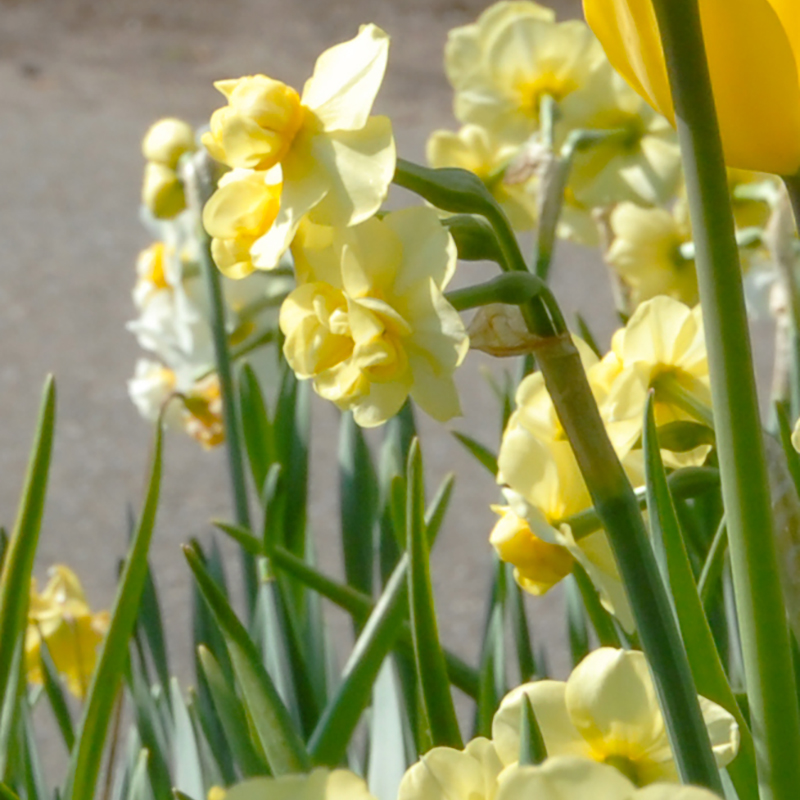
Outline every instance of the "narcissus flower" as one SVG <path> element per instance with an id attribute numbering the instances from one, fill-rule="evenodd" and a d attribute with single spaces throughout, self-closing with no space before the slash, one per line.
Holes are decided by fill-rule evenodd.
<path id="1" fill-rule="evenodd" d="M 40 684 L 44 681 L 40 650 L 43 639 L 57 671 L 62 676 L 70 692 L 81 699 L 85 696 L 97 660 L 97 650 L 108 628 L 109 612 L 92 613 L 89 607 L 77 576 L 65 565 L 57 565 L 50 570 L 48 583 L 40 594 L 37 590 L 36 582 L 32 580 L 25 645 L 25 657 L 26 671 L 29 682 Z"/>
<path id="2" fill-rule="evenodd" d="M 369 791 L 364 780 L 346 769 L 329 770 L 324 768 L 318 768 L 307 774 L 297 774 L 285 775 L 275 778 L 264 777 L 252 778 L 232 786 L 224 791 L 224 800 L 376 800 Z"/>
<path id="3" fill-rule="evenodd" d="M 580 21 L 554 22 L 550 12 L 545 12 L 535 4 L 514 3 L 503 5 L 481 17 L 477 23 L 451 32 L 445 52 L 446 72 L 455 90 L 455 115 L 461 122 L 477 124 L 498 135 L 520 143 L 539 129 L 542 100 L 547 95 L 557 103 L 563 129 L 582 127 L 586 102 L 592 92 L 591 84 L 596 72 L 608 65 L 602 49 L 586 25 Z"/>
<path id="4" fill-rule="evenodd" d="M 632 308 L 657 295 L 669 295 L 691 305 L 698 302 L 697 276 L 693 259 L 682 252 L 681 246 L 691 241 L 691 234 L 686 221 L 661 208 L 643 208 L 628 201 L 620 204 L 611 212 L 610 225 L 613 238 L 605 257 L 606 261 L 620 277 L 628 290 Z"/>
<path id="5" fill-rule="evenodd" d="M 531 229 L 535 223 L 537 212 L 537 202 L 533 177 L 520 182 L 508 182 L 505 175 L 506 169 L 519 151 L 519 146 L 496 139 L 485 129 L 476 125 L 465 125 L 457 132 L 438 130 L 431 135 L 427 144 L 427 160 L 433 168 L 458 167 L 471 171 L 483 181 L 502 207 L 515 229 L 522 231 Z"/>
<path id="6" fill-rule="evenodd" d="M 405 773 L 398 790 L 397 800 L 494 800 L 497 790 L 497 779 L 504 766 L 500 760 L 491 741 L 480 737 L 469 742 L 463 751 L 445 747 L 436 747 L 425 754 Z"/>
<path id="7" fill-rule="evenodd" d="M 379 209 L 395 171 L 395 150 L 390 121 L 385 117 L 369 116 L 383 77 L 388 51 L 388 36 L 374 25 L 364 25 L 354 39 L 331 48 L 319 56 L 312 77 L 306 82 L 302 95 L 281 82 L 260 74 L 215 83 L 229 103 L 212 114 L 210 131 L 201 139 L 213 157 L 233 168 L 266 171 L 280 164 L 283 182 L 280 206 L 273 223 L 252 242 L 246 241 L 254 267 L 271 270 L 288 247 L 302 217 L 314 208 L 316 222 L 334 225 L 352 225 L 364 221 Z M 224 264 L 243 264 L 241 244 L 225 255 Z"/>
<path id="8" fill-rule="evenodd" d="M 707 789 L 693 786 L 683 786 L 673 783 L 656 783 L 640 789 L 613 767 L 575 756 L 554 756 L 548 758 L 539 766 L 512 766 L 505 770 L 500 777 L 496 800 L 589 800 L 683 800 L 713 800 L 718 796 Z"/>
<path id="9" fill-rule="evenodd" d="M 677 781 L 678 774 L 653 682 L 643 653 L 603 647 L 589 654 L 574 670 L 566 682 L 545 680 L 524 684 L 505 696 L 494 718 L 492 727 L 493 741 L 500 759 L 509 766 L 519 760 L 521 705 L 525 696 L 531 702 L 548 754 L 579 756 L 614 766 L 639 787 L 658 781 Z M 733 716 L 717 704 L 700 697 L 700 703 L 717 763 L 721 768 L 732 761 L 738 751 L 739 731 Z"/>
<path id="10" fill-rule="evenodd" d="M 147 161 L 159 163 L 173 170 L 177 168 L 179 159 L 184 153 L 194 151 L 196 147 L 194 131 L 190 125 L 182 120 L 174 118 L 164 118 L 153 124 L 146 133 L 142 143 L 142 153 Z"/>
<path id="11" fill-rule="evenodd" d="M 409 394 L 421 408 L 437 420 L 447 420 L 461 412 L 453 375 L 468 350 L 468 338 L 460 316 L 442 295 L 455 270 L 456 248 L 434 209 L 418 207 L 388 214 L 383 220 L 373 218 L 350 228 L 332 228 L 305 222 L 293 247 L 299 284 L 280 307 L 280 327 L 285 336 L 284 355 L 299 378 L 313 378 L 315 391 L 344 409 L 351 409 L 358 424 L 369 427 L 381 424 L 398 412 Z"/>
<path id="12" fill-rule="evenodd" d="M 791 176 L 800 169 L 800 29 L 794 0 L 739 0 L 734 4 L 718 0 L 700 0 L 699 7 L 717 113 L 726 161 L 729 166 Z M 584 0 L 584 10 L 587 21 L 601 42 L 612 64 L 641 96 L 668 118 L 674 118 L 671 96 L 652 0 Z"/>

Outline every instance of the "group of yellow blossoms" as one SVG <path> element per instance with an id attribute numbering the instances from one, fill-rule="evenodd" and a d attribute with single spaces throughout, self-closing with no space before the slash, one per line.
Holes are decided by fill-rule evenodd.
<path id="1" fill-rule="evenodd" d="M 576 540 L 570 527 L 569 518 L 593 506 L 571 447 L 560 424 L 540 372 L 527 376 L 517 388 L 516 407 L 505 429 L 498 458 L 498 480 L 504 487 L 507 505 L 494 508 L 501 516 L 490 539 L 501 558 L 514 565 L 517 582 L 532 594 L 542 594 L 570 573 L 575 559 L 585 568 L 598 588 L 603 602 L 629 631 L 633 624 L 625 594 L 606 535 L 600 530 Z M 600 360 L 584 342 L 575 337 L 591 387 L 614 448 L 634 487 L 645 484 L 641 440 L 645 405 L 649 390 L 654 390 L 656 424 L 663 433 L 685 422 L 692 431 L 699 425 L 686 409 L 688 398 L 698 409 L 710 408 L 708 365 L 699 306 L 692 309 L 671 298 L 660 296 L 641 304 L 625 327 L 613 334 L 611 350 Z M 680 450 L 669 449 L 662 435 L 662 456 L 667 467 L 700 466 L 710 451 L 710 445 L 674 437 L 683 444 Z"/>
<path id="2" fill-rule="evenodd" d="M 587 800 L 710 800 L 717 795 L 703 789 L 678 785 L 676 767 L 654 687 L 643 653 L 602 647 L 584 658 L 566 682 L 546 680 L 523 684 L 504 697 L 492 723 L 492 739 L 479 737 L 469 742 L 462 751 L 442 746 L 431 749 L 403 775 L 396 800 Z M 291 800 L 374 800 L 363 780 L 347 770 L 316 770 L 309 775 L 253 779 L 227 789 L 224 800 Z M 700 704 L 717 764 L 723 768 L 738 754 L 739 732 L 733 717 L 718 705 L 701 697 Z M 548 756 L 539 766 L 526 765 L 521 757 L 521 731 L 524 703 L 531 703 Z"/>

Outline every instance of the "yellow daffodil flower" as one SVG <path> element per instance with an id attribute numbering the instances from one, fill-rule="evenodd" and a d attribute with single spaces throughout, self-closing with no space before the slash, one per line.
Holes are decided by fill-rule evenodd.
<path id="1" fill-rule="evenodd" d="M 63 678 L 70 692 L 80 699 L 84 698 L 96 663 L 97 649 L 108 629 L 109 619 L 108 612 L 92 613 L 89 607 L 77 576 L 65 565 L 57 565 L 50 570 L 48 583 L 40 594 L 37 590 L 35 580 L 32 580 L 25 645 L 25 660 L 28 682 L 40 684 L 44 681 L 40 652 L 42 639 L 45 642 L 56 669 Z"/>
<path id="2" fill-rule="evenodd" d="M 527 592 L 536 596 L 542 595 L 568 575 L 572 570 L 574 559 L 566 547 L 544 541 L 535 535 L 527 521 L 518 515 L 508 506 L 492 506 L 492 510 L 501 516 L 492 531 L 489 540 L 502 561 L 514 565 L 516 582 Z"/>
<path id="3" fill-rule="evenodd" d="M 545 12 L 535 3 L 504 4 L 487 12 L 475 24 L 451 31 L 445 53 L 446 72 L 455 90 L 455 115 L 461 122 L 478 124 L 499 137 L 520 143 L 539 130 L 541 103 L 546 95 L 558 103 L 559 125 L 565 130 L 582 127 L 595 73 L 608 64 L 597 39 L 582 21 L 553 22 L 552 12 Z"/>
<path id="4" fill-rule="evenodd" d="M 619 204 L 610 215 L 610 227 L 613 238 L 604 259 L 619 276 L 627 289 L 632 308 L 657 295 L 669 295 L 692 305 L 698 302 L 697 276 L 693 259 L 685 256 L 680 247 L 692 239 L 687 223 L 663 208 L 644 208 L 625 201 Z"/>
<path id="5" fill-rule="evenodd" d="M 707 789 L 693 786 L 684 786 L 673 783 L 656 783 L 640 789 L 615 768 L 584 758 L 564 755 L 549 757 L 541 765 L 535 766 L 514 765 L 506 769 L 500 776 L 495 800 L 586 800 L 678 800 L 713 800 L 718 796 Z"/>
<path id="6" fill-rule="evenodd" d="M 521 704 L 526 696 L 531 703 L 549 755 L 579 756 L 616 767 L 638 787 L 661 781 L 677 781 L 678 774 L 653 682 L 643 653 L 603 647 L 591 653 L 575 668 L 566 682 L 545 680 L 524 684 L 505 696 L 493 720 L 492 735 L 500 759 L 508 766 L 519 760 Z M 721 767 L 731 762 L 738 751 L 739 737 L 738 727 L 732 715 L 716 703 L 700 697 L 700 704 L 717 764 Z"/>
<path id="7" fill-rule="evenodd" d="M 486 129 L 476 125 L 465 125 L 457 132 L 438 130 L 429 137 L 426 150 L 428 163 L 434 168 L 459 167 L 473 172 L 483 181 L 502 207 L 514 228 L 519 231 L 530 230 L 535 224 L 537 213 L 537 200 L 535 192 L 535 180 L 531 178 L 518 183 L 506 181 L 506 169 L 519 151 L 519 146 L 494 139 Z"/>
<path id="8" fill-rule="evenodd" d="M 792 175 L 800 169 L 800 29 L 794 0 L 739 0 L 734 4 L 719 0 L 700 0 L 699 7 L 715 102 L 726 161 L 729 166 L 783 175 Z M 658 28 L 651 0 L 583 0 L 586 20 L 601 42 L 612 64 L 638 93 L 666 117 L 673 119 L 674 113 Z"/>
<path id="9" fill-rule="evenodd" d="M 710 408 L 711 402 L 707 354 L 700 306 L 691 308 L 669 297 L 659 296 L 640 305 L 625 327 L 617 331 L 612 338 L 612 348 L 602 362 L 614 379 L 603 406 L 605 416 L 613 422 L 631 421 L 627 433 L 630 444 L 641 435 L 641 426 L 648 390 L 655 388 L 655 417 L 657 426 L 694 419 L 669 395 L 669 386 L 663 383 L 666 378 L 696 400 L 700 405 Z M 702 465 L 710 449 L 710 445 L 701 445 L 685 452 L 678 453 L 662 450 L 665 463 L 673 467 Z M 626 429 L 624 424 L 615 430 Z"/>
<path id="10" fill-rule="evenodd" d="M 492 742 L 481 736 L 469 742 L 463 751 L 445 747 L 436 747 L 425 754 L 403 776 L 398 791 L 397 800 L 494 800 L 497 789 L 497 779 L 504 766 L 498 757 Z"/>
<path id="11" fill-rule="evenodd" d="M 369 116 L 384 74 L 388 50 L 388 36 L 374 25 L 364 25 L 354 39 L 330 48 L 318 58 L 312 77 L 307 81 L 301 95 L 281 82 L 259 74 L 215 83 L 229 103 L 212 114 L 210 131 L 201 139 L 213 157 L 233 168 L 267 171 L 279 164 L 282 177 L 281 203 L 273 222 L 251 242 L 251 233 L 241 234 L 242 242 L 216 250 L 226 268 L 245 273 L 243 251 L 249 250 L 251 267 L 273 269 L 293 238 L 301 219 L 313 209 L 318 223 L 347 226 L 360 223 L 375 213 L 383 202 L 395 170 L 395 150 L 390 121 L 385 117 Z M 214 213 L 206 218 L 214 228 L 216 221 Z"/>
<path id="12" fill-rule="evenodd" d="M 318 768 L 307 774 L 282 775 L 276 778 L 266 777 L 251 778 L 230 787 L 224 791 L 224 800 L 375 800 L 374 796 L 370 793 L 363 779 L 346 769 L 329 770 L 324 768 Z"/>
<path id="13" fill-rule="evenodd" d="M 285 300 L 280 310 L 280 327 L 285 336 L 284 355 L 299 378 L 313 378 L 315 391 L 344 409 L 352 409 L 357 423 L 367 427 L 381 424 L 397 413 L 409 394 L 421 408 L 437 420 L 447 420 L 461 412 L 453 375 L 468 350 L 468 338 L 460 316 L 442 295 L 456 268 L 456 248 L 434 209 L 419 207 L 391 213 L 381 220 L 373 218 L 355 227 L 333 229 L 308 222 L 303 225 L 293 248 L 299 285 Z"/>

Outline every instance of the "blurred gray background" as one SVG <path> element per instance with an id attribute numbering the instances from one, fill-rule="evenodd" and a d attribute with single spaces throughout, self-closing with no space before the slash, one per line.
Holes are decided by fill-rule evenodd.
<path id="1" fill-rule="evenodd" d="M 45 373 L 56 374 L 59 394 L 57 432 L 48 503 L 36 570 L 41 582 L 49 565 L 66 561 L 80 576 L 94 607 L 106 607 L 112 601 L 117 560 L 124 552 L 126 503 L 140 504 L 151 432 L 127 398 L 126 383 L 141 352 L 123 324 L 135 315 L 131 299 L 136 253 L 150 241 L 137 220 L 142 161 L 139 148 L 142 134 L 156 118 L 172 114 L 202 125 L 221 101 L 211 81 L 260 71 L 301 87 L 321 50 L 354 35 L 360 23 L 374 21 L 392 34 L 389 70 L 375 110 L 392 116 L 401 155 L 421 160 L 426 136 L 437 127 L 452 127 L 451 94 L 441 69 L 447 30 L 472 21 L 487 4 L 484 0 L 295 0 L 0 0 L 0 481 L 0 523 L 12 526 Z M 476 657 L 488 578 L 488 534 L 495 518 L 487 506 L 499 498 L 489 476 L 464 455 L 445 428 L 421 419 L 429 484 L 435 485 L 449 469 L 457 472 L 456 494 L 434 558 L 435 587 L 444 640 L 471 661 Z M 178 545 L 192 535 L 207 541 L 211 517 L 231 518 L 222 451 L 205 453 L 191 440 L 176 434 L 167 438 L 163 495 L 151 557 L 167 618 L 172 660 L 185 682 L 188 678 L 188 573 Z M 335 491 L 336 412 L 315 403 L 311 523 L 325 571 L 340 573 L 336 536 L 338 520 Z M 554 274 L 555 291 L 569 314 L 580 308 L 605 345 L 614 324 L 604 268 L 595 254 L 562 245 Z M 499 438 L 497 406 L 479 370 L 498 365 L 472 353 L 459 376 L 466 416 L 450 427 L 470 431 L 495 448 Z M 547 643 L 555 673 L 566 671 L 557 591 L 529 605 L 537 640 Z M 763 371 L 769 373 L 769 325 L 761 325 L 759 342 Z M 580 15 L 579 0 L 557 3 L 561 18 Z"/>

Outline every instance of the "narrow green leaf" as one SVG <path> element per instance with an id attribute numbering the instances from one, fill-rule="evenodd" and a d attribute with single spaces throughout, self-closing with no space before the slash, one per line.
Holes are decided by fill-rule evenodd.
<path id="1" fill-rule="evenodd" d="M 0 716 L 0 776 L 4 776 L 9 773 L 17 751 L 17 732 L 20 712 L 22 705 L 25 701 L 25 684 L 22 678 L 24 641 L 20 638 L 17 642 L 11 657 L 11 667 L 6 692 L 2 705 L 2 712 Z"/>
<path id="2" fill-rule="evenodd" d="M 162 460 L 162 428 L 158 422 L 153 449 L 153 462 L 145 501 L 131 548 L 122 573 L 111 615 L 110 626 L 105 638 L 91 682 L 71 759 L 63 796 L 64 800 L 93 800 L 101 760 L 99 756 L 102 751 L 125 663 L 128 657 L 128 643 L 133 632 L 148 569 L 147 555 L 153 531 L 159 496 Z"/>
<path id="3" fill-rule="evenodd" d="M 11 652 L 26 630 L 31 578 L 45 501 L 54 430 L 56 393 L 54 379 L 48 376 L 43 392 L 36 432 L 15 525 L 8 546 L 0 581 L 0 640 L 3 644 L 4 653 Z M 0 699 L 5 698 L 10 682 L 13 658 L 0 658 Z"/>
<path id="4" fill-rule="evenodd" d="M 143 589 L 137 627 L 143 632 L 158 679 L 165 690 L 168 686 L 170 673 L 167 650 L 160 605 L 156 585 L 149 564 Z"/>
<path id="5" fill-rule="evenodd" d="M 409 580 L 409 600 L 414 650 L 422 700 L 433 745 L 443 745 L 461 749 L 463 744 L 450 690 L 445 661 L 440 642 L 435 614 L 430 574 L 429 553 L 424 524 L 424 489 L 421 455 L 418 440 L 413 441 L 409 452 L 407 486 L 407 551 L 410 557 Z"/>
<path id="6" fill-rule="evenodd" d="M 613 619 L 607 610 L 601 604 L 597 591 L 588 575 L 582 566 L 576 561 L 573 565 L 572 575 L 580 592 L 586 611 L 601 645 L 610 647 L 621 648 L 622 644 L 618 633 L 615 627 Z"/>
<path id="7" fill-rule="evenodd" d="M 247 362 L 242 366 L 239 376 L 239 402 L 243 436 L 252 476 L 257 491 L 260 496 L 269 466 L 274 459 L 274 446 L 272 430 L 262 392 L 257 378 L 251 366 Z"/>
<path id="8" fill-rule="evenodd" d="M 740 747 L 738 756 L 727 768 L 741 800 L 758 797 L 758 786 L 753 739 L 726 677 L 696 586 L 661 458 L 654 416 L 654 397 L 651 391 L 647 403 L 643 438 L 649 518 L 655 552 L 676 613 L 695 685 L 699 694 L 719 704 L 735 717 L 740 729 Z"/>
<path id="9" fill-rule="evenodd" d="M 28 800 L 49 800 L 51 793 L 47 785 L 45 778 L 43 765 L 40 757 L 31 717 L 31 711 L 29 703 L 22 701 L 20 717 L 21 729 L 20 734 L 23 759 L 24 780 L 26 788 L 25 794 Z"/>
<path id="10" fill-rule="evenodd" d="M 339 460 L 339 488 L 342 544 L 346 580 L 349 585 L 367 594 L 372 594 L 375 547 L 373 537 L 377 514 L 377 482 L 369 451 L 362 429 L 355 421 L 351 412 L 341 415 L 338 462 Z"/>
<path id="11" fill-rule="evenodd" d="M 315 763 L 333 767 L 341 762 L 360 718 L 369 701 L 374 683 L 382 664 L 393 646 L 399 633 L 399 625 L 406 613 L 407 569 L 408 559 L 404 557 L 399 563 L 361 633 L 355 645 L 343 672 L 342 681 L 335 695 L 324 711 L 322 717 L 309 742 L 309 749 Z"/>
<path id="12" fill-rule="evenodd" d="M 569 575 L 565 584 L 566 596 L 568 637 L 573 668 L 589 653 L 589 638 L 583 602 L 580 589 L 574 579 L 570 580 Z"/>
<path id="13" fill-rule="evenodd" d="M 785 455 L 788 469 L 798 495 L 800 498 L 800 454 L 795 450 L 791 441 L 792 433 L 792 426 L 788 415 L 788 411 L 785 403 L 776 403 L 775 408 L 778 425 L 779 438 Z"/>
<path id="14" fill-rule="evenodd" d="M 155 800 L 155 796 L 149 780 L 149 773 L 148 764 L 150 752 L 144 747 L 140 752 L 136 765 L 131 777 L 127 800 Z"/>
<path id="15" fill-rule="evenodd" d="M 310 768 L 311 762 L 304 745 L 292 723 L 290 717 L 260 659 L 257 649 L 216 583 L 211 578 L 197 553 L 190 548 L 184 546 L 184 553 L 202 593 L 223 633 L 237 679 L 247 708 L 272 772 L 277 775 L 306 771 Z"/>
<path id="16" fill-rule="evenodd" d="M 269 766 L 259 752 L 260 744 L 257 748 L 248 736 L 248 725 L 244 709 L 238 697 L 228 683 L 222 670 L 210 650 L 201 645 L 198 649 L 199 660 L 208 683 L 210 693 L 233 756 L 244 777 L 250 777 L 270 774 Z"/>
<path id="17" fill-rule="evenodd" d="M 373 610 L 372 599 L 323 575 L 282 548 L 275 548 L 272 553 L 272 558 L 275 565 L 291 574 L 306 585 L 352 615 L 365 620 Z M 478 676 L 476 670 L 454 654 L 445 649 L 445 658 L 449 677 L 453 684 L 474 700 L 478 693 Z M 410 627 L 404 623 L 401 628 L 399 644 L 406 653 L 413 655 L 412 637 Z"/>
<path id="18" fill-rule="evenodd" d="M 493 718 L 506 691 L 504 645 L 503 606 L 502 601 L 492 603 L 482 647 L 479 692 L 476 708 L 474 735 L 491 738 L 491 727 Z"/>
<path id="19" fill-rule="evenodd" d="M 40 643 L 40 656 L 42 664 L 42 669 L 44 688 L 63 740 L 68 752 L 72 750 L 75 738 L 73 723 L 67 702 L 64 696 L 64 691 L 44 637 L 42 635 Z"/>
<path id="20" fill-rule="evenodd" d="M 538 673 L 524 601 L 523 593 L 513 576 L 513 568 L 509 563 L 506 567 L 507 573 L 507 588 L 506 601 L 509 614 L 513 641 L 515 645 L 520 682 L 525 682 L 533 679 Z"/>
<path id="21" fill-rule="evenodd" d="M 396 800 L 400 782 L 408 767 L 406 752 L 407 719 L 403 707 L 401 694 L 394 668 L 394 660 L 391 656 L 383 662 L 373 688 L 373 698 L 370 719 L 369 750 L 367 772 L 367 780 L 370 791 L 378 800 Z"/>
<path id="22" fill-rule="evenodd" d="M 0 783 L 0 800 L 20 800 L 17 794 L 9 787 L 4 783 Z"/>
<path id="23" fill-rule="evenodd" d="M 186 706 L 192 725 L 199 755 L 203 785 L 208 787 L 232 785 L 237 779 L 237 775 L 229 747 L 215 713 L 213 715 L 213 721 L 219 729 L 217 736 L 208 723 L 212 721 L 201 710 L 198 693 L 191 687 L 188 688 Z M 209 734 L 214 735 L 213 744 Z"/>
<path id="24" fill-rule="evenodd" d="M 428 506 L 425 516 L 425 523 L 426 537 L 429 549 L 432 551 L 439 533 L 451 499 L 455 481 L 455 473 L 449 473 L 443 480 L 435 496 Z"/>
<path id="25" fill-rule="evenodd" d="M 494 477 L 498 474 L 497 456 L 476 440 L 465 433 L 454 431 L 453 435 L 478 462 Z"/>
<path id="26" fill-rule="evenodd" d="M 174 780 L 173 790 L 177 790 L 202 800 L 206 797 L 199 751 L 190 716 L 182 696 L 177 679 L 173 677 L 169 684 L 173 717 L 172 757 Z"/>
<path id="27" fill-rule="evenodd" d="M 600 348 L 596 338 L 590 328 L 585 318 L 580 313 L 576 313 L 575 316 L 577 331 L 581 338 L 592 350 L 598 358 L 602 358 L 604 354 L 603 350 Z"/>
<path id="28" fill-rule="evenodd" d="M 249 553 L 255 556 L 263 555 L 264 549 L 262 541 L 255 537 L 249 529 L 233 524 L 217 520 L 212 520 L 212 524 L 219 530 L 227 535 Z"/>
<path id="29" fill-rule="evenodd" d="M 707 610 L 712 597 L 719 587 L 724 566 L 725 554 L 727 550 L 727 526 L 723 515 L 715 533 L 699 578 L 697 587 L 703 607 Z"/>
<path id="30" fill-rule="evenodd" d="M 537 765 L 543 763 L 547 757 L 547 752 L 543 737 L 529 697 L 525 693 L 521 707 L 520 749 L 519 760 L 519 765 Z"/>

